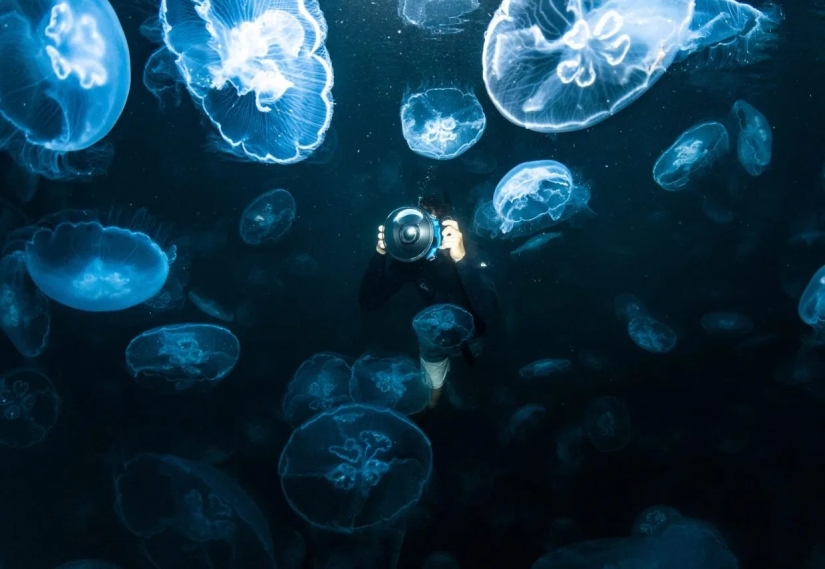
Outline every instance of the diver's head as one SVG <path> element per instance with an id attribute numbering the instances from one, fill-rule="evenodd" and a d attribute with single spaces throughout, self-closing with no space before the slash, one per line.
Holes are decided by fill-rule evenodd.
<path id="1" fill-rule="evenodd" d="M 418 197 L 418 207 L 422 209 L 439 220 L 450 215 L 450 213 L 448 204 L 433 194 L 426 194 Z"/>

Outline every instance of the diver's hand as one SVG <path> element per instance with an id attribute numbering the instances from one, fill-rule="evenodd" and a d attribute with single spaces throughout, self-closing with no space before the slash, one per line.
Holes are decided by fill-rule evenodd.
<path id="1" fill-rule="evenodd" d="M 440 249 L 448 249 L 451 257 L 455 262 L 459 262 L 464 258 L 466 253 L 464 247 L 463 236 L 456 221 L 451 219 L 442 220 L 443 229 L 442 230 L 442 241 Z"/>
<path id="2" fill-rule="evenodd" d="M 384 226 L 380 225 L 378 228 L 378 234 L 377 239 L 376 252 L 382 255 L 386 255 L 386 244 L 384 238 Z"/>

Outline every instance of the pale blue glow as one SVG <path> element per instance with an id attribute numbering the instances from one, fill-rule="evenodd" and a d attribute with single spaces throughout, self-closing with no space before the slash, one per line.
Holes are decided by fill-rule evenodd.
<path id="1" fill-rule="evenodd" d="M 478 100 L 472 92 L 465 92 L 456 88 L 433 88 L 420 92 L 406 95 L 401 107 L 401 119 L 403 135 L 410 149 L 420 155 L 437 160 L 446 160 L 454 158 L 464 153 L 480 139 L 486 127 L 486 118 Z"/>
<path id="2" fill-rule="evenodd" d="M 717 122 L 702 122 L 690 128 L 680 135 L 674 143 L 660 155 L 653 167 L 653 177 L 657 184 L 664 189 L 670 191 L 678 191 L 686 188 L 691 179 L 707 171 L 717 160 L 721 156 L 729 151 L 729 139 L 728 132 L 722 124 Z"/>
<path id="3" fill-rule="evenodd" d="M 24 357 L 33 358 L 41 354 L 47 345 L 50 331 L 50 312 L 47 298 L 31 281 L 26 270 L 24 256 L 21 251 L 16 251 L 0 259 L 0 328 Z"/>
<path id="4" fill-rule="evenodd" d="M 296 213 L 296 206 L 294 198 L 286 189 L 274 189 L 266 192 L 251 201 L 242 213 L 239 228 L 240 235 L 244 242 L 251 245 L 257 245 L 262 243 L 276 241 L 285 235 L 291 227 L 294 221 Z"/>
<path id="5" fill-rule="evenodd" d="M 748 174 L 752 176 L 758 176 L 766 170 L 771 161 L 772 147 L 772 133 L 770 125 L 764 115 L 744 100 L 737 100 L 733 106 L 731 112 L 737 123 L 739 130 L 737 138 L 737 154 L 739 161 Z"/>
<path id="6" fill-rule="evenodd" d="M 365 354 L 353 364 L 349 387 L 351 397 L 353 401 L 388 408 L 408 416 L 424 409 L 430 400 L 432 389 L 430 385 L 423 380 L 418 361 L 406 356 L 397 356 L 381 357 Z"/>
<path id="7" fill-rule="evenodd" d="M 341 405 L 352 402 L 349 386 L 352 370 L 342 357 L 332 353 L 318 353 L 301 363 L 288 385 L 282 401 L 283 416 L 292 426 L 297 427 L 318 413 L 329 410 Z"/>
<path id="8" fill-rule="evenodd" d="M 464 21 L 463 16 L 479 8 L 479 0 L 398 0 L 398 9 L 399 15 L 406 23 L 419 27 L 432 34 L 444 34 L 457 33 L 461 31 L 461 25 Z"/>

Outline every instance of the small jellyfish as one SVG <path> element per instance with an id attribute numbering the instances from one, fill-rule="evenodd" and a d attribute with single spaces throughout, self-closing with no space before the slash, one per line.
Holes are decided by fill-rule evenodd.
<path id="1" fill-rule="evenodd" d="M 50 312 L 47 298 L 31 281 L 26 272 L 24 254 L 20 251 L 16 251 L 0 259 L 0 328 L 24 357 L 34 358 L 41 354 L 47 345 L 50 331 Z"/>
<path id="2" fill-rule="evenodd" d="M 584 430 L 591 443 L 601 452 L 613 452 L 621 450 L 630 442 L 631 434 L 630 416 L 624 404 L 618 398 L 608 396 L 596 399 L 590 402 L 585 411 Z"/>
<path id="3" fill-rule="evenodd" d="M 740 334 L 745 334 L 751 331 L 754 326 L 753 320 L 746 315 L 736 312 L 716 312 L 703 315 L 701 319 L 701 326 L 708 332 L 712 334 L 729 334 L 733 335 Z"/>
<path id="4" fill-rule="evenodd" d="M 432 88 L 424 91 L 405 95 L 401 108 L 401 121 L 404 138 L 412 151 L 425 157 L 440 160 L 448 160 L 463 154 L 481 138 L 486 126 L 486 118 L 478 100 L 472 92 L 465 92 L 456 88 Z"/>
<path id="5" fill-rule="evenodd" d="M 627 327 L 629 336 L 638 346 L 647 351 L 654 353 L 665 353 L 669 352 L 676 346 L 678 339 L 677 335 L 671 328 L 655 319 L 648 316 L 639 316 L 629 321 Z"/>
<path id="6" fill-rule="evenodd" d="M 813 275 L 801 296 L 798 305 L 798 314 L 803 322 L 814 328 L 814 336 L 809 340 L 813 343 L 818 345 L 825 342 L 825 309 L 825 266 L 823 266 Z"/>
<path id="7" fill-rule="evenodd" d="M 540 359 L 520 368 L 519 373 L 522 378 L 527 379 L 533 379 L 541 377 L 547 377 L 552 375 L 565 373 L 569 372 L 572 366 L 571 361 L 567 359 Z"/>
<path id="8" fill-rule="evenodd" d="M 353 364 L 349 387 L 349 391 L 353 401 L 388 408 L 405 415 L 413 414 L 425 408 L 430 401 L 432 388 L 423 380 L 418 362 L 407 356 L 378 357 L 366 353 Z"/>
<path id="9" fill-rule="evenodd" d="M 310 525 L 330 531 L 347 534 L 392 523 L 399 518 L 419 500 L 432 472 L 432 449 L 426 436 L 414 423 L 390 410 L 351 403 L 317 415 L 296 429 L 283 449 L 279 463 L 279 473 L 283 493 L 292 509 Z"/>
<path id="10" fill-rule="evenodd" d="M 19 368 L 0 375 L 0 444 L 15 448 L 26 448 L 41 442 L 57 420 L 61 401 L 50 380 L 45 376 L 34 370 Z"/>
<path id="11" fill-rule="evenodd" d="M 651 536 L 661 534 L 667 526 L 682 517 L 681 513 L 677 510 L 669 506 L 660 505 L 650 507 L 641 512 L 636 518 L 633 523 L 632 536 Z"/>
<path id="12" fill-rule="evenodd" d="M 239 231 L 241 237 L 246 244 L 253 245 L 275 241 L 283 237 L 291 227 L 294 221 L 296 213 L 296 207 L 294 199 L 287 190 L 277 189 L 265 192 L 253 200 L 245 209 L 241 216 Z"/>
<path id="13" fill-rule="evenodd" d="M 732 107 L 731 113 L 736 120 L 739 130 L 737 138 L 737 155 L 740 163 L 750 176 L 758 176 L 766 170 L 771 161 L 772 145 L 772 133 L 770 125 L 764 115 L 752 106 L 743 100 L 737 100 Z"/>
<path id="14" fill-rule="evenodd" d="M 190 301 L 200 310 L 204 313 L 214 318 L 227 322 L 232 322 L 234 319 L 234 313 L 225 308 L 213 299 L 206 297 L 202 292 L 197 289 L 192 289 L 186 294 Z"/>
<path id="15" fill-rule="evenodd" d="M 508 421 L 505 436 L 505 441 L 508 442 L 514 440 L 522 444 L 528 442 L 532 434 L 542 429 L 546 421 L 547 415 L 545 407 L 539 404 L 528 404 L 520 407 L 514 411 Z"/>
<path id="16" fill-rule="evenodd" d="M 398 13 L 402 20 L 406 23 L 420 28 L 431 34 L 449 34 L 461 32 L 461 24 L 465 21 L 462 17 L 479 8 L 479 0 L 398 0 Z"/>
<path id="17" fill-rule="evenodd" d="M 729 151 L 729 138 L 727 130 L 720 122 L 704 122 L 693 126 L 680 135 L 674 143 L 660 155 L 653 167 L 653 178 L 659 186 L 668 191 L 679 191 L 685 189 L 692 178 L 702 175 L 716 162 L 718 158 Z"/>
<path id="18" fill-rule="evenodd" d="M 475 329 L 472 315 L 460 307 L 450 304 L 437 304 L 420 311 L 413 319 L 412 325 L 418 339 L 419 346 L 425 349 L 435 350 L 454 355 L 460 352 L 463 344 L 472 338 Z"/>
<path id="19" fill-rule="evenodd" d="M 339 355 L 331 353 L 318 353 L 301 364 L 288 385 L 282 401 L 282 408 L 285 420 L 293 427 L 297 427 L 318 413 L 352 402 L 350 391 L 351 368 Z"/>
<path id="20" fill-rule="evenodd" d="M 547 233 L 542 233 L 531 238 L 517 248 L 510 252 L 510 256 L 514 259 L 531 258 L 534 254 L 543 249 L 551 242 L 555 240 L 561 240 L 563 234 L 559 232 L 549 232 Z"/>

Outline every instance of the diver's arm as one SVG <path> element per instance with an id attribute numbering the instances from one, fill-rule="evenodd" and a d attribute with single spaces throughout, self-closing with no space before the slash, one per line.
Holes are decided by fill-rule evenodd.
<path id="1" fill-rule="evenodd" d="M 464 290 L 473 309 L 488 323 L 492 322 L 498 311 L 497 293 L 491 275 L 487 273 L 489 269 L 486 263 L 482 260 L 481 256 L 467 251 L 464 257 L 459 261 L 455 265 Z"/>
<path id="2" fill-rule="evenodd" d="M 398 292 L 403 286 L 405 282 L 397 272 L 393 271 L 392 262 L 386 255 L 376 252 L 372 257 L 362 280 L 359 293 L 359 305 L 364 310 L 372 310 L 382 305 Z"/>

